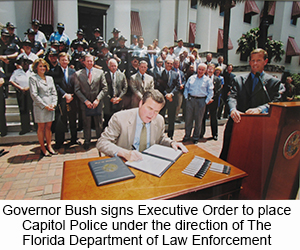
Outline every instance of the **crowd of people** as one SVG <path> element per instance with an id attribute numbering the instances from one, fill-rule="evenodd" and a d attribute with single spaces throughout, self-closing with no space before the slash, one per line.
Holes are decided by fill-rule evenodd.
<path id="1" fill-rule="evenodd" d="M 65 27 L 63 23 L 57 23 L 57 29 L 49 38 L 50 48 L 46 50 L 48 41 L 43 33 L 39 30 L 40 24 L 38 20 L 32 20 L 31 27 L 24 33 L 25 37 L 21 39 L 14 34 L 15 26 L 9 21 L 1 31 L 0 50 L 0 130 L 1 136 L 5 136 L 7 132 L 5 113 L 5 99 L 8 93 L 8 83 L 12 84 L 16 89 L 21 121 L 21 128 L 20 135 L 25 134 L 36 128 L 42 156 L 57 154 L 56 150 L 64 145 L 68 147 L 79 143 L 76 132 L 83 129 L 84 135 L 84 149 L 89 149 L 91 140 L 91 129 L 95 128 L 97 138 L 100 138 L 102 132 L 106 127 L 105 134 L 109 133 L 109 127 L 114 127 L 113 132 L 117 129 L 112 117 L 116 112 L 133 108 L 137 108 L 146 111 L 144 94 L 155 89 L 164 97 L 164 105 L 157 110 L 168 124 L 167 134 L 170 139 L 167 144 L 172 144 L 175 122 L 185 121 L 185 134 L 183 141 L 191 140 L 196 144 L 205 132 L 205 120 L 210 114 L 212 136 L 213 140 L 218 140 L 217 119 L 222 117 L 227 118 L 232 112 L 227 104 L 227 97 L 230 92 L 235 75 L 232 73 L 233 65 L 225 65 L 223 57 L 219 56 L 217 62 L 213 62 L 211 53 L 206 54 L 206 61 L 202 60 L 193 44 L 189 48 L 183 47 L 183 40 L 179 39 L 174 46 L 158 48 L 158 39 L 154 39 L 152 44 L 145 46 L 143 37 L 133 36 L 130 47 L 124 46 L 127 40 L 116 27 L 112 32 L 113 37 L 106 42 L 102 37 L 99 28 L 94 29 L 93 37 L 89 42 L 84 38 L 85 34 L 81 28 L 77 30 L 77 38 L 71 41 L 64 31 Z M 65 134 L 69 129 L 71 134 L 71 140 L 65 145 Z M 55 143 L 53 149 L 51 143 L 52 132 L 55 132 Z M 32 129 L 30 115 L 35 124 Z M 194 121 L 193 135 L 191 136 Z"/>

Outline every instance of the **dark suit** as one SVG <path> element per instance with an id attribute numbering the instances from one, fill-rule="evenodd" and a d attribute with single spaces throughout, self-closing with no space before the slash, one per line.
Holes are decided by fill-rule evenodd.
<path id="1" fill-rule="evenodd" d="M 224 106 L 225 106 L 223 116 L 223 118 L 227 118 L 229 112 L 229 108 L 227 103 L 228 93 L 230 91 L 232 84 L 232 82 L 234 78 L 236 75 L 232 73 L 228 73 L 227 70 L 225 70 L 223 75 L 224 79 L 224 84 L 222 89 L 222 93 L 221 97 L 223 101 L 219 109 L 218 116 L 219 117 L 221 117 L 222 111 Z"/>
<path id="2" fill-rule="evenodd" d="M 244 112 L 250 108 L 256 108 L 260 107 L 262 110 L 269 107 L 268 101 L 269 102 L 268 98 L 260 83 L 257 84 L 253 92 L 252 91 L 252 81 L 251 74 L 235 77 L 232 83 L 232 88 L 228 97 L 228 102 L 229 110 L 235 108 L 239 111 Z M 267 74 L 265 72 L 261 78 L 266 88 L 272 102 L 276 102 L 280 100 L 279 89 L 280 83 L 279 79 L 275 78 Z M 222 151 L 220 157 L 221 159 L 226 160 L 230 144 L 231 135 L 234 121 L 230 117 L 227 123 L 226 128 L 224 134 L 224 138 Z"/>
<path id="3" fill-rule="evenodd" d="M 213 137 L 218 136 L 218 128 L 217 117 L 217 113 L 219 98 L 222 89 L 221 80 L 221 79 L 216 76 L 213 76 L 214 91 L 213 102 L 207 105 L 204 117 L 203 116 L 202 127 L 200 137 L 203 137 L 205 133 L 205 122 L 208 111 L 210 115 L 210 123 L 212 134 Z"/>
<path id="4" fill-rule="evenodd" d="M 76 95 L 74 95 L 74 76 L 75 70 L 69 67 L 68 68 L 68 80 L 66 81 L 62 68 L 59 66 L 52 69 L 52 74 L 56 88 L 58 96 L 58 107 L 56 116 L 55 135 L 56 147 L 58 148 L 64 143 L 65 137 L 65 129 L 67 126 L 67 120 L 69 121 L 69 125 L 71 134 L 71 142 L 75 143 L 77 140 L 76 116 L 77 114 Z M 66 103 L 66 99 L 62 97 L 66 94 L 73 94 L 73 99 L 70 103 Z M 63 122 L 64 126 L 61 126 Z M 60 122 L 57 121 L 60 119 Z"/>
<path id="5" fill-rule="evenodd" d="M 113 82 L 111 75 L 111 71 L 105 72 L 105 76 L 108 88 L 108 93 L 104 98 L 104 123 L 103 128 L 105 128 L 108 124 L 108 122 L 112 115 L 116 112 L 121 110 L 123 105 L 123 101 L 121 100 L 118 104 L 114 104 L 111 102 L 111 98 L 115 97 L 119 97 L 122 99 L 125 94 L 126 94 L 128 86 L 127 81 L 125 75 L 119 70 L 115 72 L 115 79 Z"/>
<path id="6" fill-rule="evenodd" d="M 7 127 L 6 122 L 5 109 L 6 111 L 5 100 L 6 96 L 5 93 L 4 86 L 3 86 L 5 83 L 1 86 L 0 87 L 0 130 L 1 136 L 5 136 L 7 133 Z M 5 79 L 5 75 L 0 71 L 0 80 L 1 78 Z"/>
<path id="7" fill-rule="evenodd" d="M 91 82 L 89 82 L 87 73 L 85 68 L 80 70 L 75 73 L 75 93 L 80 100 L 80 106 L 82 113 L 83 120 L 84 134 L 85 144 L 89 144 L 91 139 L 91 116 L 86 116 L 86 106 L 84 102 L 88 100 L 92 103 L 97 99 L 99 100 L 100 110 L 102 113 L 102 101 L 108 90 L 106 80 L 103 71 L 99 69 L 95 68 L 92 69 L 92 78 Z M 102 127 L 102 114 L 93 116 L 95 124 L 96 134 L 97 138 L 99 138 L 101 133 Z"/>
<path id="8" fill-rule="evenodd" d="M 172 70 L 169 71 L 169 76 L 166 71 L 167 70 L 164 70 L 161 77 L 161 82 L 157 88 L 161 93 L 165 96 L 170 93 L 173 95 L 173 99 L 170 103 L 170 101 L 166 99 L 166 104 L 159 113 L 164 117 L 165 117 L 166 110 L 168 110 L 168 137 L 172 138 L 174 133 L 174 127 L 176 111 L 177 103 L 177 93 L 179 89 L 180 85 L 179 74 L 176 72 Z"/>

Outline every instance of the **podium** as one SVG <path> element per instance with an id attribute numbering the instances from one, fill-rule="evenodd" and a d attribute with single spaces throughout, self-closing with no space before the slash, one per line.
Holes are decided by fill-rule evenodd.
<path id="1" fill-rule="evenodd" d="M 231 164 L 248 173 L 248 177 L 244 179 L 239 199 L 295 199 L 299 186 L 300 146 L 300 102 L 279 102 L 270 104 L 269 114 L 249 115 L 243 114 L 240 123 L 234 123 L 227 160 Z"/>

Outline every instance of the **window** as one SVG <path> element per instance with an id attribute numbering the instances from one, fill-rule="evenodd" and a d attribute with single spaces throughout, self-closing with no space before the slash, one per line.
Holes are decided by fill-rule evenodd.
<path id="1" fill-rule="evenodd" d="M 191 0 L 191 8 L 196 9 L 197 9 L 198 0 Z"/>

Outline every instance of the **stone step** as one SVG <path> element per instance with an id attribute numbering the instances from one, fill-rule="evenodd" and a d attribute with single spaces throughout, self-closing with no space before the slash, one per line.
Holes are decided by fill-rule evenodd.
<path id="1" fill-rule="evenodd" d="M 5 98 L 6 108 L 7 106 L 8 105 L 18 105 L 17 99 L 18 98 L 9 96 L 6 100 Z"/>
<path id="2" fill-rule="evenodd" d="M 2 137 L 0 137 L 0 145 L 3 145 L 15 143 L 34 142 L 38 142 L 36 131 L 33 131 L 28 133 L 24 135 L 19 135 L 19 131 L 21 130 L 20 125 L 20 123 L 8 123 L 8 132 L 6 136 Z M 182 122 L 180 123 L 175 123 L 175 129 L 184 129 L 186 123 Z M 220 119 L 222 120 L 218 120 L 218 124 L 220 125 L 224 125 L 227 121 L 227 119 Z M 83 138 L 83 131 L 78 131 L 77 134 L 78 139 Z M 65 134 L 65 139 L 70 139 L 71 137 L 70 133 L 69 132 Z M 92 130 L 92 137 L 95 138 L 96 134 L 95 130 Z M 210 122 L 209 120 L 210 119 L 206 120 L 206 126 L 210 126 Z M 52 135 L 52 140 L 54 140 L 54 135 Z M 166 131 L 168 125 L 166 125 Z"/>
<path id="3" fill-rule="evenodd" d="M 16 104 L 9 104 L 11 105 L 6 105 L 6 113 L 18 113 L 19 111 L 19 106 Z"/>

